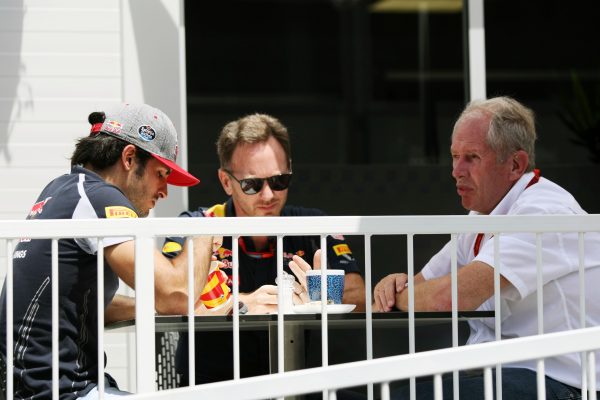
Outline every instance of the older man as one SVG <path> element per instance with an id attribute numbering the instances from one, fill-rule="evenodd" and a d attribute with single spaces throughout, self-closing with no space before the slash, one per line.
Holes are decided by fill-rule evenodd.
<path id="1" fill-rule="evenodd" d="M 582 214 L 586 213 L 566 190 L 545 178 L 535 168 L 534 144 L 536 137 L 533 113 L 514 99 L 501 97 L 469 103 L 455 124 L 451 142 L 452 173 L 463 206 L 474 215 L 531 215 Z M 501 273 L 502 335 L 505 339 L 537 334 L 536 299 L 536 238 L 532 233 L 500 235 Z M 543 289 L 545 332 L 550 333 L 579 327 L 578 244 L 577 234 L 544 234 L 543 239 L 544 285 Z M 466 234 L 458 236 L 458 308 L 464 310 L 494 310 L 494 246 L 490 235 Z M 449 243 L 414 277 L 415 309 L 422 311 L 451 310 L 450 248 Z M 581 385 L 581 362 L 578 354 L 569 354 L 546 360 L 545 366 L 547 398 L 579 398 Z M 509 399 L 536 399 L 536 361 L 524 361 L 503 366 L 503 397 Z M 587 324 L 591 326 L 600 323 L 600 292 L 596 287 L 600 280 L 600 237 L 596 234 L 587 234 L 586 241 Z M 404 310 L 408 308 L 407 274 L 392 274 L 381 280 L 374 289 L 375 309 L 388 312 L 394 307 Z M 461 398 L 483 399 L 483 377 L 478 374 L 462 374 L 460 381 Z M 479 320 L 470 322 L 471 332 L 468 343 L 481 343 L 495 340 L 494 321 Z M 431 383 L 417 385 L 417 399 L 433 398 Z M 444 398 L 452 398 L 451 378 L 444 381 Z M 401 390 L 397 398 L 408 398 L 408 390 Z"/>

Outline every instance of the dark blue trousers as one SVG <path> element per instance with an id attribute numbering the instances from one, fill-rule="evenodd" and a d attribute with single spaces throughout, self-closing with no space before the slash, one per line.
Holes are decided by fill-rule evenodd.
<path id="1" fill-rule="evenodd" d="M 537 393 L 536 372 L 527 369 L 517 368 L 502 368 L 502 398 L 506 400 L 537 400 Z M 461 400 L 484 400 L 484 384 L 483 373 L 459 372 L 459 395 Z M 546 400 L 581 399 L 581 394 L 579 389 L 569 386 L 550 378 L 546 377 Z M 433 380 L 416 383 L 416 400 L 434 400 L 434 391 Z M 452 374 L 444 374 L 443 379 L 443 400 L 453 399 L 453 383 Z M 392 400 L 410 400 L 410 386 L 406 385 L 394 390 L 391 394 Z M 495 370 L 493 374 L 494 398 L 496 398 L 495 387 Z"/>

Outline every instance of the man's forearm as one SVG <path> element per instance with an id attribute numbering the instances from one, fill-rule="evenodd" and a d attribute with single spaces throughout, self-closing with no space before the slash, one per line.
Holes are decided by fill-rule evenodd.
<path id="1" fill-rule="evenodd" d="M 365 289 L 364 282 L 360 274 L 356 273 L 348 273 L 345 277 L 343 299 L 343 304 L 356 304 L 355 312 L 360 312 L 365 310 Z"/>
<path id="2" fill-rule="evenodd" d="M 194 294 L 191 294 L 196 302 L 207 281 L 207 277 L 211 261 L 211 257 L 213 253 L 213 236 L 200 236 L 192 239 L 193 245 L 194 278 Z M 188 250 L 189 252 L 188 246 L 184 246 L 183 250 L 177 257 L 178 266 L 187 268 Z M 187 276 L 187 270 L 184 275 Z"/>
<path id="3" fill-rule="evenodd" d="M 119 321 L 135 319 L 135 302 L 134 298 L 117 294 L 110 303 L 105 310 L 105 324 L 108 324 Z"/>
<path id="4" fill-rule="evenodd" d="M 194 299 L 199 298 L 200 294 L 204 288 L 207 282 L 207 278 L 210 267 L 213 251 L 214 237 L 198 237 L 194 239 L 194 274 L 195 290 Z"/>
<path id="5" fill-rule="evenodd" d="M 439 292 L 439 285 L 434 281 L 426 281 L 420 273 L 415 275 L 413 283 L 414 291 L 414 299 L 415 311 L 441 311 L 433 292 Z M 398 293 L 396 295 L 396 308 L 402 311 L 408 311 L 408 303 L 409 295 L 408 282 L 407 287 Z"/>

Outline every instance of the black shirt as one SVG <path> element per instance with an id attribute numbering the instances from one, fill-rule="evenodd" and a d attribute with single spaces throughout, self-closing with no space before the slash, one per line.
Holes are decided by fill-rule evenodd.
<path id="1" fill-rule="evenodd" d="M 197 332 L 195 340 L 196 384 L 233 379 L 233 336 L 231 332 Z M 257 251 L 251 238 L 242 236 L 239 240 L 239 293 L 250 293 L 264 285 L 274 285 L 277 271 L 276 237 L 269 237 L 267 251 Z M 240 331 L 240 372 L 242 377 L 260 375 L 269 373 L 269 350 L 266 332 Z M 283 240 L 284 271 L 293 274 L 287 265 L 294 255 L 298 255 L 312 265 L 314 252 L 320 248 L 320 236 L 286 236 Z M 327 252 L 328 268 L 343 269 L 346 273 L 359 272 L 359 267 L 342 235 L 327 236 Z M 229 199 L 226 203 L 181 213 L 179 217 L 228 217 L 235 216 L 233 201 Z M 231 237 L 224 237 L 222 246 L 215 255 L 224 265 L 220 267 L 229 277 L 228 283 L 231 288 L 232 276 L 232 266 Z M 187 382 L 188 358 L 187 334 L 181 334 L 177 351 L 177 370 Z M 326 216 L 321 210 L 287 205 L 281 211 L 281 216 Z M 172 257 L 180 253 L 185 238 L 167 238 L 163 247 L 163 254 Z"/>
<path id="2" fill-rule="evenodd" d="M 60 399 L 73 399 L 83 396 L 95 386 L 98 378 L 97 359 L 97 240 L 92 238 L 64 239 L 58 241 L 59 261 L 59 385 Z M 13 252 L 14 284 L 14 395 L 15 399 L 50 398 L 52 383 L 52 350 L 51 253 L 51 240 L 22 238 Z M 137 216 L 131 203 L 117 187 L 107 184 L 99 175 L 80 167 L 73 167 L 71 173 L 57 178 L 47 185 L 32 208 L 27 219 L 62 219 L 133 218 Z M 104 278 L 104 306 L 110 303 L 118 288 L 118 277 L 105 263 Z M 6 354 L 6 281 L 2 291 L 0 314 L 0 347 L 2 354 Z M 105 238 L 103 246 L 110 246 L 128 240 L 127 238 Z"/>

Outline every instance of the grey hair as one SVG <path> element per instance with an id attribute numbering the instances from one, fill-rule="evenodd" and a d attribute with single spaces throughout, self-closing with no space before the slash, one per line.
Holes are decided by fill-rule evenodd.
<path id="1" fill-rule="evenodd" d="M 535 117 L 533 111 L 514 99 L 506 96 L 487 99 L 471 101 L 462 112 L 454 126 L 454 130 L 460 121 L 466 118 L 488 115 L 490 119 L 490 123 L 486 138 L 486 142 L 496 154 L 498 162 L 502 162 L 509 158 L 513 152 L 524 150 L 528 155 L 529 162 L 526 171 L 530 173 L 535 167 L 535 141 L 537 137 L 535 126 Z"/>

